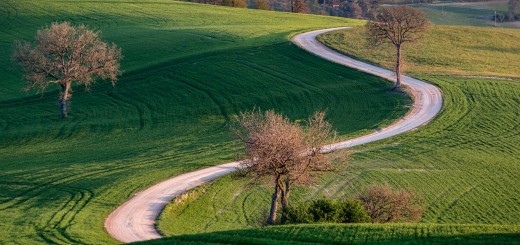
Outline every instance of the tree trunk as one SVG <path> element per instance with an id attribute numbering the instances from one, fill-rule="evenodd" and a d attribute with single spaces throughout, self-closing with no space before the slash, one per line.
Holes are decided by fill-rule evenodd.
<path id="1" fill-rule="evenodd" d="M 285 187 L 283 191 L 282 192 L 282 211 L 281 224 L 285 224 L 287 222 L 288 218 L 288 203 L 290 191 L 290 178 L 288 175 L 285 181 Z"/>
<path id="2" fill-rule="evenodd" d="M 67 102 L 69 98 L 70 82 L 66 82 L 63 84 L 61 84 L 61 88 L 62 90 L 60 96 L 60 106 L 61 118 L 64 119 L 68 117 L 68 113 Z"/>
<path id="3" fill-rule="evenodd" d="M 275 187 L 274 192 L 272 196 L 271 207 L 269 216 L 267 222 L 268 225 L 273 225 L 275 222 L 278 209 L 278 201 L 281 191 L 280 182 L 280 176 L 279 174 L 276 178 L 275 183 Z"/>
<path id="4" fill-rule="evenodd" d="M 400 89 L 401 85 L 401 63 L 402 59 L 401 54 L 401 45 L 399 44 L 400 45 L 396 45 L 397 52 L 396 63 L 396 83 L 393 89 L 392 89 L 393 91 L 396 90 Z"/>

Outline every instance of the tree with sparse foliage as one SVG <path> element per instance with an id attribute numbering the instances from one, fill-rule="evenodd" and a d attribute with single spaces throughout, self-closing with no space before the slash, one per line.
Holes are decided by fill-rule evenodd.
<path id="1" fill-rule="evenodd" d="M 292 122 L 288 118 L 270 110 L 265 112 L 257 111 L 241 114 L 233 131 L 237 137 L 245 146 L 247 159 L 241 165 L 250 170 L 256 178 L 266 177 L 272 177 L 274 184 L 274 189 L 271 201 L 271 207 L 267 223 L 274 225 L 280 202 L 282 207 L 282 223 L 286 222 L 290 191 L 293 184 L 308 182 L 316 172 L 325 170 L 330 167 L 330 161 L 322 155 L 322 145 L 335 134 L 331 126 L 324 118 L 326 113 L 318 112 L 307 120 L 304 126 L 296 122 Z"/>
<path id="2" fill-rule="evenodd" d="M 397 222 L 401 221 L 408 222 L 415 222 L 420 220 L 424 209 L 422 205 L 422 198 L 411 190 L 394 190 L 387 184 L 382 185 L 373 185 L 365 192 L 360 194 L 358 197 L 373 222 L 378 223 Z"/>
<path id="3" fill-rule="evenodd" d="M 363 15 L 363 11 L 358 2 L 354 1 L 352 2 L 347 2 L 345 9 L 347 13 L 347 17 L 352 18 L 358 19 L 362 19 Z"/>
<path id="4" fill-rule="evenodd" d="M 369 45 L 377 46 L 384 43 L 388 43 L 394 45 L 396 49 L 395 71 L 396 75 L 396 83 L 393 90 L 400 89 L 403 58 L 403 45 L 409 43 L 414 43 L 423 36 L 429 25 L 429 24 L 426 14 L 422 11 L 409 6 L 388 6 L 384 7 L 381 7 L 376 15 L 374 20 L 369 21 L 366 26 L 367 37 Z"/>
<path id="5" fill-rule="evenodd" d="M 509 0 L 508 3 L 508 17 L 509 21 L 515 21 L 517 12 L 520 7 L 520 0 Z"/>
<path id="6" fill-rule="evenodd" d="M 309 8 L 305 0 L 291 0 L 291 11 L 295 13 L 307 13 L 309 12 Z"/>
<path id="7" fill-rule="evenodd" d="M 99 32 L 94 32 L 88 29 L 84 25 L 72 26 L 66 22 L 61 23 L 54 23 L 49 27 L 37 31 L 34 46 L 30 43 L 25 41 L 16 43 L 14 52 L 12 57 L 14 62 L 22 67 L 25 74 L 23 77 L 28 83 L 26 90 L 38 88 L 41 93 L 51 84 L 59 85 L 60 89 L 60 109 L 62 118 L 66 118 L 68 114 L 67 103 L 71 96 L 73 83 L 85 85 L 87 91 L 97 78 L 104 79 L 111 79 L 113 86 L 117 80 L 117 76 L 121 74 L 120 67 L 120 61 L 122 57 L 120 49 L 114 44 L 109 45 L 102 41 L 99 36 Z"/>

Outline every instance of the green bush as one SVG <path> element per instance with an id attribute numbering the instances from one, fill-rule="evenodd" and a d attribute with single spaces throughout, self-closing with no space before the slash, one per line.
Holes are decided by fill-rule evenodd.
<path id="1" fill-rule="evenodd" d="M 322 198 L 313 201 L 309 204 L 304 204 L 297 206 L 290 206 L 287 210 L 288 223 L 318 223 L 322 222 L 337 223 L 366 223 L 371 221 L 370 217 L 359 201 L 350 200 L 336 201 L 330 199 Z"/>
<path id="2" fill-rule="evenodd" d="M 354 200 L 344 200 L 339 203 L 339 219 L 338 221 L 342 223 L 366 223 L 371 222 L 371 219 L 367 212 L 363 207 L 360 201 Z"/>
<path id="3" fill-rule="evenodd" d="M 321 199 L 318 199 L 313 201 L 309 207 L 308 211 L 313 218 L 314 223 L 315 222 L 338 222 L 339 212 L 339 208 L 336 202 L 333 201 L 329 199 L 323 199 L 325 198 Z"/>
<path id="4" fill-rule="evenodd" d="M 287 209 L 287 215 L 288 219 L 287 222 L 296 224 L 301 223 L 312 223 L 314 222 L 313 217 L 309 212 L 309 205 L 300 205 L 298 206 L 292 206 Z"/>

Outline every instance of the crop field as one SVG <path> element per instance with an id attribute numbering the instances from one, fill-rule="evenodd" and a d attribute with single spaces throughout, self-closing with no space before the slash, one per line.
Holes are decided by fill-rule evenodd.
<path id="1" fill-rule="evenodd" d="M 501 0 L 497 1 L 477 2 L 447 2 L 431 4 L 417 4 L 413 6 L 426 12 L 430 20 L 437 25 L 448 25 L 471 26 L 491 27 L 494 26 L 494 19 L 493 17 L 496 10 L 498 14 L 506 14 L 508 1 Z M 520 21 L 514 22 L 498 22 L 496 27 L 515 28 L 520 28 Z"/>
<path id="2" fill-rule="evenodd" d="M 424 128 L 382 141 L 352 149 L 347 166 L 340 164 L 348 151 L 340 151 L 330 155 L 338 165 L 338 170 L 321 177 L 315 185 L 300 188 L 290 196 L 294 204 L 308 201 L 316 197 L 348 198 L 354 196 L 371 184 L 386 182 L 395 187 L 412 188 L 424 197 L 426 211 L 420 224 L 411 224 L 407 229 L 418 229 L 433 224 L 472 224 L 477 234 L 481 224 L 508 225 L 504 229 L 516 235 L 502 237 L 514 243 L 520 225 L 520 189 L 515 187 L 520 185 L 520 102 L 520 70 L 516 69 L 520 55 L 512 45 L 518 38 L 519 30 L 487 29 L 468 27 L 435 27 L 430 31 L 439 35 L 429 34 L 422 51 L 410 51 L 408 69 L 409 73 L 439 86 L 443 92 L 444 102 L 443 109 L 438 117 Z M 177 235 L 259 227 L 269 207 L 271 186 L 267 185 L 251 185 L 248 179 L 236 175 L 222 178 L 198 191 L 197 198 L 186 199 L 183 203 L 167 206 L 160 219 L 159 228 L 165 235 Z M 319 38 L 334 48 L 370 62 L 385 66 L 389 64 L 379 61 L 388 50 L 379 52 L 368 50 L 356 42 L 361 39 L 361 32 L 355 29 L 324 34 Z M 456 38 L 462 31 L 466 34 L 460 38 L 474 37 L 477 41 L 487 35 L 495 35 L 495 39 L 483 43 L 481 48 L 474 47 L 473 40 L 456 43 L 446 41 Z M 444 49 L 435 53 L 442 58 L 444 54 L 450 54 L 452 58 L 430 70 L 427 65 L 436 63 L 431 42 Z M 497 68 L 483 64 L 471 64 L 470 60 L 481 56 L 489 57 L 491 63 L 495 62 Z M 494 243 L 492 235 L 485 243 Z M 469 242 L 473 241 L 471 236 L 462 236 L 467 238 Z M 206 238 L 218 233 L 199 236 Z M 193 218 L 195 213 L 204 215 Z M 482 234 L 489 233 L 483 227 Z M 189 239 L 193 236 L 180 236 Z"/>
<path id="3" fill-rule="evenodd" d="M 56 243 L 61 244 L 104 244 L 116 242 L 105 233 L 103 221 L 111 211 L 141 189 L 180 173 L 234 160 L 236 145 L 231 139 L 227 125 L 236 113 L 258 107 L 265 109 L 273 108 L 295 119 L 305 118 L 316 110 L 328 109 L 330 120 L 342 136 L 350 136 L 369 131 L 387 124 L 407 112 L 410 98 L 385 92 L 393 85 L 386 81 L 324 61 L 301 50 L 288 42 L 289 35 L 307 30 L 339 26 L 361 26 L 361 21 L 338 18 L 237 9 L 162 0 L 67 1 L 49 0 L 3 0 L 0 6 L 0 160 L 0 244 Z M 115 43 L 122 48 L 124 73 L 115 88 L 107 83 L 97 83 L 89 93 L 80 87 L 74 88 L 69 119 L 59 120 L 57 88 L 51 87 L 42 94 L 24 93 L 20 72 L 14 69 L 9 58 L 15 40 L 32 40 L 36 31 L 54 21 L 69 21 L 75 24 L 83 24 L 101 31 L 104 40 Z"/>
<path id="4" fill-rule="evenodd" d="M 177 236 L 135 244 L 157 245 L 162 244 L 286 244 L 425 244 L 513 244 L 518 244 L 520 237 L 520 226 L 482 225 L 434 225 L 388 224 L 384 225 L 376 224 L 359 224 L 355 225 L 341 224 L 315 224 L 313 225 L 297 225 L 275 226 L 258 229 L 235 230 L 201 234 Z"/>

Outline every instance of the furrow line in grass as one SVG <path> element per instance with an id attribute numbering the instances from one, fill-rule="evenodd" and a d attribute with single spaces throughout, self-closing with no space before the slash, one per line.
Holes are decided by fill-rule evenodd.
<path id="1" fill-rule="evenodd" d="M 254 192 L 250 192 L 246 194 L 246 195 L 243 199 L 241 203 L 241 207 L 242 211 L 241 212 L 243 216 L 246 223 L 250 223 L 250 220 L 247 215 L 246 208 L 246 203 L 247 201 L 253 193 Z M 240 189 L 239 193 L 236 193 L 233 198 L 236 199 L 240 193 L 243 191 L 241 190 Z"/>
<path id="2" fill-rule="evenodd" d="M 56 224 L 57 225 L 62 225 L 67 224 L 64 226 L 68 226 L 68 224 L 72 223 L 76 217 L 77 214 L 82 211 L 87 204 L 91 201 L 94 196 L 93 192 L 89 190 L 80 188 L 70 187 L 66 187 L 66 189 L 70 189 L 68 191 L 72 193 L 77 194 L 79 195 L 73 206 L 69 209 Z"/>
<path id="3" fill-rule="evenodd" d="M 198 86 L 191 83 L 190 82 L 180 79 L 176 81 L 178 81 L 184 84 L 189 87 L 201 92 L 207 96 L 211 101 L 213 103 L 218 107 L 220 112 L 226 121 L 229 121 L 229 116 L 225 106 L 217 100 L 215 96 L 211 94 L 211 92 L 207 89 L 201 87 L 203 86 Z"/>
<path id="4" fill-rule="evenodd" d="M 442 219 L 449 210 L 453 208 L 456 204 L 470 192 L 472 191 L 478 186 L 482 183 L 482 181 L 478 183 L 473 185 L 472 185 L 461 193 L 456 196 L 440 213 L 436 218 L 438 221 L 438 219 Z"/>
<path id="5" fill-rule="evenodd" d="M 115 93 L 112 93 L 108 92 L 107 95 L 111 98 L 117 103 L 125 104 L 130 106 L 131 107 L 135 108 L 139 117 L 139 130 L 141 130 L 145 127 L 145 123 L 144 114 L 143 112 L 140 108 L 138 104 L 135 104 L 130 102 L 128 97 L 125 97 L 125 99 L 121 98 L 119 94 Z"/>
<path id="6" fill-rule="evenodd" d="M 7 206 L 0 208 L 0 210 L 6 210 L 13 207 L 20 205 L 40 196 L 38 194 L 50 189 L 54 188 L 54 185 L 71 183 L 77 180 L 84 179 L 94 176 L 101 176 L 106 173 L 113 174 L 117 171 L 127 171 L 131 168 L 136 168 L 142 165 L 146 165 L 155 161 L 145 161 L 140 163 L 142 164 L 132 165 L 131 167 L 124 165 L 111 168 L 107 168 L 95 171 L 96 170 L 88 171 L 87 173 L 75 174 L 77 173 L 71 174 L 65 177 L 60 177 L 57 179 L 50 180 L 46 182 L 40 184 L 36 184 L 30 183 L 36 187 L 31 188 L 22 193 L 25 198 L 14 198 L 5 202 L 0 203 Z"/>
<path id="7" fill-rule="evenodd" d="M 284 81 L 298 88 L 300 88 L 304 90 L 308 88 L 299 82 L 295 81 L 294 82 L 291 78 L 280 73 L 275 72 L 273 71 L 275 70 L 266 68 L 254 63 L 245 62 L 242 65 L 246 66 L 252 70 L 255 70 L 261 73 L 263 73 L 278 79 L 279 80 Z M 319 88 L 315 85 L 311 86 L 317 89 Z M 309 86 L 309 83 L 305 85 Z"/>
<path id="8" fill-rule="evenodd" d="M 72 189 L 65 188 L 62 190 L 70 194 L 72 198 L 58 211 L 47 221 L 46 231 L 51 235 L 61 240 L 65 240 L 65 244 L 66 243 L 82 244 L 83 243 L 73 238 L 68 234 L 66 232 L 66 228 L 70 222 L 65 222 L 71 212 L 78 212 L 80 211 L 75 211 L 76 207 L 81 203 L 85 196 L 83 192 Z"/>

